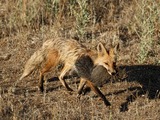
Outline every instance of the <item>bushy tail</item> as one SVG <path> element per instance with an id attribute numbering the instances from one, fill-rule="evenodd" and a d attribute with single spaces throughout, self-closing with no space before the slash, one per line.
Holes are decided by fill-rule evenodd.
<path id="1" fill-rule="evenodd" d="M 36 69 L 37 69 L 38 65 L 39 67 L 44 60 L 45 58 L 45 49 L 40 48 L 40 49 L 35 52 L 30 58 L 25 65 L 24 71 L 22 75 L 19 80 L 21 80 L 30 74 Z"/>

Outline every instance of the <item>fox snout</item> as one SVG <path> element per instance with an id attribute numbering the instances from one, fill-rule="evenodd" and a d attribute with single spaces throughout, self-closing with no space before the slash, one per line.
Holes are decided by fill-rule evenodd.
<path id="1" fill-rule="evenodd" d="M 108 70 L 108 72 L 110 75 L 114 75 L 118 72 L 115 70 L 111 70 L 113 71 Z"/>
<path id="2" fill-rule="evenodd" d="M 102 67 L 106 68 L 107 72 L 111 75 L 115 75 L 117 73 L 116 66 L 115 64 L 111 64 L 111 65 L 107 63 L 106 63 L 102 65 L 104 66 Z"/>

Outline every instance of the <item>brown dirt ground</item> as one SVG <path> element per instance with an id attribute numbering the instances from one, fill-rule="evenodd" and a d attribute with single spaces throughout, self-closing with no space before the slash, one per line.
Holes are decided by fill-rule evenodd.
<path id="1" fill-rule="evenodd" d="M 146 120 L 160 120 L 160 102 L 159 98 L 160 82 L 160 66 L 150 65 L 134 65 L 132 61 L 134 61 L 134 55 L 129 58 L 125 58 L 117 63 L 119 67 L 119 71 L 116 77 L 112 77 L 107 83 L 100 87 L 101 91 L 105 94 L 106 98 L 112 103 L 111 107 L 106 107 L 100 99 L 91 91 L 82 96 L 79 100 L 77 97 L 78 78 L 74 77 L 66 80 L 71 87 L 76 92 L 68 93 L 65 89 L 57 79 L 53 80 L 52 78 L 58 75 L 58 71 L 55 70 L 47 74 L 46 78 L 50 79 L 46 85 L 46 92 L 42 94 L 38 92 L 38 88 L 36 87 L 38 83 L 38 73 L 37 71 L 23 80 L 19 82 L 18 87 L 15 88 L 15 93 L 11 92 L 11 89 L 15 81 L 19 78 L 22 73 L 24 65 L 26 61 L 31 55 L 36 50 L 42 45 L 43 40 L 37 35 L 28 34 L 24 35 L 20 35 L 17 37 L 12 36 L 1 40 L 0 42 L 1 56 L 4 55 L 0 61 L 0 118 L 7 120 L 33 119 L 40 120 L 47 120 L 51 119 L 60 120 L 78 120 L 82 119 L 89 120 L 111 119 L 116 120 L 133 120 L 137 119 Z M 126 48 L 119 52 L 119 56 L 124 56 L 129 54 Z M 132 47 L 128 48 L 132 50 Z"/>

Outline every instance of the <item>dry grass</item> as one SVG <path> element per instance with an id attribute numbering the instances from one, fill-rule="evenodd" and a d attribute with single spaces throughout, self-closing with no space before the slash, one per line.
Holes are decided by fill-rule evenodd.
<path id="1" fill-rule="evenodd" d="M 49 0 L 45 1 L 41 0 L 6 0 L 8 1 L 2 0 L 0 2 L 0 118 L 8 120 L 36 120 L 48 120 L 52 119 L 59 120 L 89 119 L 97 120 L 101 119 L 116 120 L 128 120 L 145 119 L 156 120 L 160 119 L 160 107 L 159 95 L 160 81 L 160 21 L 159 16 L 160 2 L 157 0 L 154 1 L 150 0 L 97 0 L 90 1 L 86 0 L 63 0 L 59 1 L 55 0 Z M 42 94 L 39 93 L 36 87 L 38 83 L 38 72 L 36 72 L 21 82 L 15 90 L 16 92 L 12 93 L 10 89 L 13 85 L 13 84 L 21 75 L 23 66 L 32 53 L 38 49 L 47 38 L 52 38 L 57 36 L 61 36 L 69 38 L 74 38 L 81 42 L 87 46 L 93 48 L 100 41 L 106 43 L 106 47 L 119 42 L 120 44 L 120 50 L 118 53 L 118 65 L 125 69 L 126 72 L 119 72 L 120 78 L 116 80 L 103 85 L 101 89 L 113 106 L 106 108 L 101 100 L 91 92 L 87 93 L 86 95 L 82 96 L 80 100 L 76 97 L 77 85 L 78 87 L 77 78 L 73 78 L 73 82 L 67 79 L 68 84 L 76 91 L 72 93 L 67 93 L 58 80 L 47 83 L 46 93 Z M 51 72 L 46 78 L 50 78 L 58 74 L 57 70 Z"/>

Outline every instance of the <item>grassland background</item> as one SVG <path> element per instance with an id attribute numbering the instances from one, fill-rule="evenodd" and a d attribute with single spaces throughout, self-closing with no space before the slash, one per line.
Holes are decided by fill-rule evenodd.
<path id="1" fill-rule="evenodd" d="M 160 105 L 159 97 L 160 79 L 160 53 L 160 0 L 44 0 L 1 0 L 0 3 L 0 118 L 9 120 L 30 119 L 46 119 L 53 119 L 57 120 L 70 119 L 72 120 L 77 119 L 114 119 L 124 120 L 137 119 L 156 120 L 160 119 L 160 115 L 158 114 L 160 111 L 159 105 Z M 58 36 L 75 39 L 89 47 L 94 49 L 97 43 L 100 41 L 106 44 L 106 47 L 120 42 L 120 50 L 118 53 L 118 65 L 136 71 L 135 74 L 128 74 L 131 76 L 124 80 L 125 81 L 110 82 L 102 87 L 102 90 L 113 105 L 111 108 L 106 108 L 103 103 L 94 96 L 92 92 L 84 96 L 79 101 L 76 97 L 76 93 L 69 95 L 57 80 L 48 84 L 48 92 L 44 94 L 38 93 L 36 86 L 38 82 L 38 71 L 20 83 L 18 88 L 16 94 L 12 93 L 10 89 L 15 81 L 20 77 L 24 65 L 27 60 L 42 44 L 47 38 L 53 38 Z M 157 91 L 156 97 L 150 99 L 150 90 Z M 78 84 L 69 81 L 70 85 L 76 90 Z M 53 77 L 53 72 L 56 76 L 59 71 L 52 71 L 47 77 Z M 130 100 L 128 100 L 132 94 L 135 97 Z M 146 85 L 144 81 L 147 81 L 147 90 L 145 89 Z"/>

